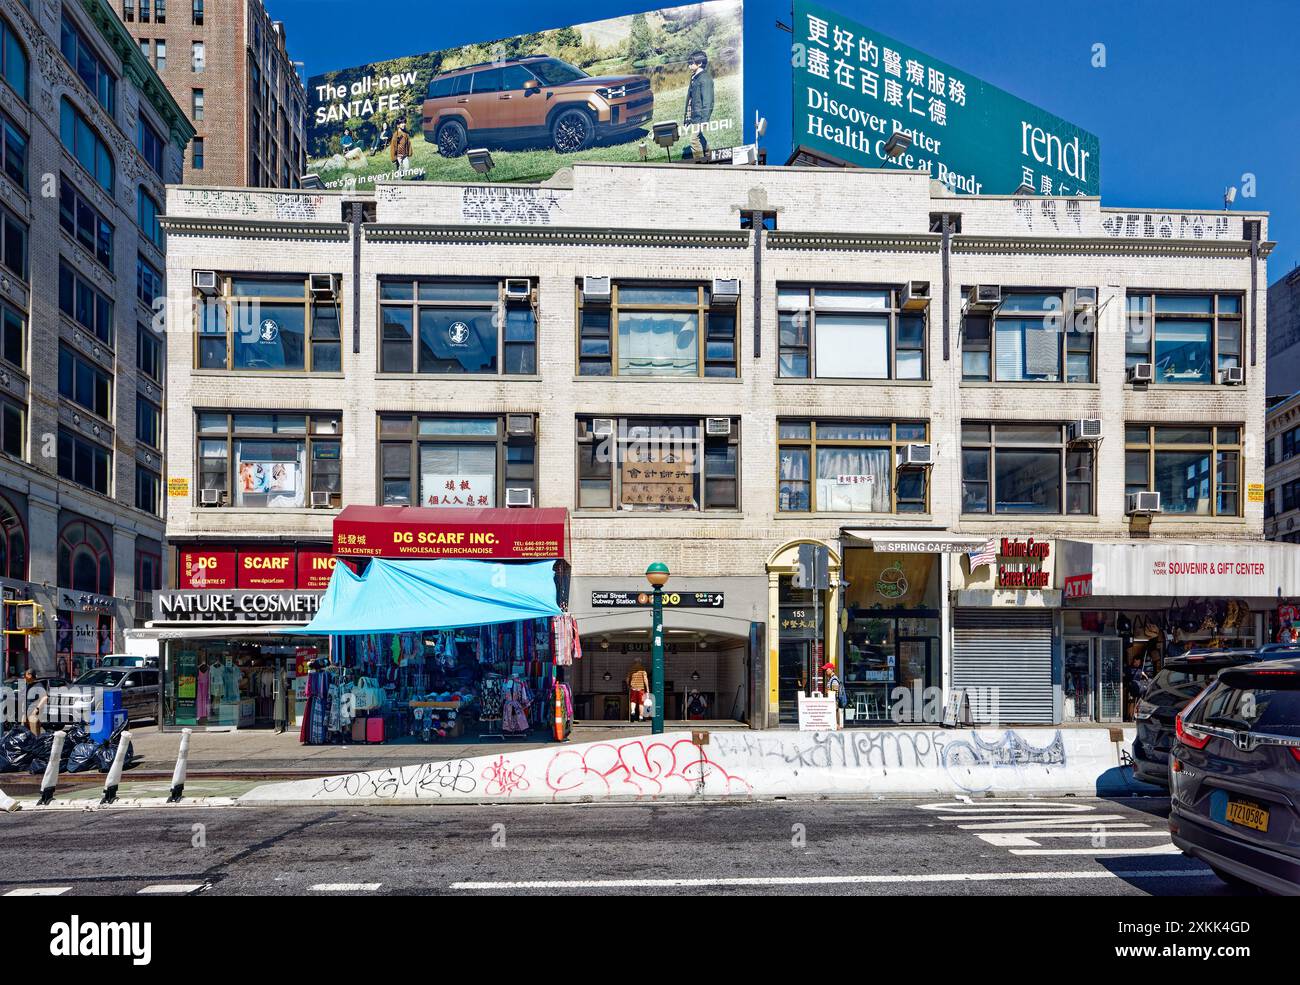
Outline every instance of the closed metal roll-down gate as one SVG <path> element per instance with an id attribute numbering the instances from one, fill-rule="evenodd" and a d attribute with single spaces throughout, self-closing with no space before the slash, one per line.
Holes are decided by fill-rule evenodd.
<path id="1" fill-rule="evenodd" d="M 1053 614 L 1051 610 L 1023 611 L 956 609 L 954 613 L 954 634 L 951 681 L 953 689 L 966 689 L 970 702 L 971 721 L 977 724 L 999 723 L 1016 724 L 1052 723 L 1054 719 L 1052 646 L 1053 640 Z"/>

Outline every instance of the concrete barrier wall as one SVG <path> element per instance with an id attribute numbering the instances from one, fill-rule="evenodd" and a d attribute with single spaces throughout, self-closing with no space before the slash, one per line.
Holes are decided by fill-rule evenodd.
<path id="1" fill-rule="evenodd" d="M 1004 796 L 1105 795 L 1154 790 L 1133 780 L 1130 768 L 1121 768 L 1121 753 L 1131 745 L 1133 730 L 1125 730 L 1124 743 L 1112 742 L 1108 729 L 981 730 L 889 729 L 831 732 L 714 732 L 704 746 L 693 745 L 689 731 L 515 751 L 505 745 L 499 754 L 259 786 L 238 799 L 241 803 L 302 802 L 353 804 L 360 802 L 561 802 L 719 798 L 918 796 L 963 794 Z"/>

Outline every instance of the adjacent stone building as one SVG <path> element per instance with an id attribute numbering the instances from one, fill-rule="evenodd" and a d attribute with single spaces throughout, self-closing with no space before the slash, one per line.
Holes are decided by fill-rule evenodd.
<path id="1" fill-rule="evenodd" d="M 37 634 L 5 634 L 5 676 L 26 668 L 68 676 L 123 644 L 122 630 L 150 619 L 151 593 L 162 583 L 164 350 L 161 309 L 165 266 L 163 234 L 159 224 L 167 184 L 181 180 L 183 151 L 193 128 L 104 0 L 17 2 L 0 2 L 0 128 L 4 137 L 0 194 L 3 252 L 0 258 L 0 448 L 0 572 L 7 630 L 18 629 L 24 600 L 43 606 Z"/>

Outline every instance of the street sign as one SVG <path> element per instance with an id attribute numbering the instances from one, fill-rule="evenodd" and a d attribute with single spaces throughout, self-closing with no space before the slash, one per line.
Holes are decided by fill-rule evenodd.
<path id="1" fill-rule="evenodd" d="M 653 603 L 653 593 L 632 591 L 591 591 L 591 604 L 593 608 L 631 608 L 650 607 Z M 725 601 L 725 592 L 674 592 L 664 591 L 662 601 L 665 608 L 723 608 Z"/>

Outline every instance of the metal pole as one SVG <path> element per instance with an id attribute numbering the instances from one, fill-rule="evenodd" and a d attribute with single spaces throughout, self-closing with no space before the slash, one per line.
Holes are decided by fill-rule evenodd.
<path id="1" fill-rule="evenodd" d="M 57 785 L 61 762 L 62 751 L 66 738 L 66 733 L 63 729 L 53 734 L 50 756 L 42 781 L 40 796 L 37 802 L 39 806 L 46 806 L 52 801 Z"/>
<path id="2" fill-rule="evenodd" d="M 662 586 L 654 585 L 653 592 L 652 666 L 653 681 L 652 685 L 655 705 L 652 728 L 652 734 L 662 734 L 664 730 L 664 681 L 665 667 L 663 639 Z"/>
<path id="3" fill-rule="evenodd" d="M 169 795 L 167 803 L 177 803 L 181 800 L 186 778 L 188 753 L 193 729 L 186 728 L 182 730 L 178 754 Z"/>
<path id="4" fill-rule="evenodd" d="M 131 733 L 124 730 L 120 735 L 114 759 L 106 779 L 104 794 L 101 800 L 101 805 L 111 804 L 116 801 L 118 788 L 125 763 L 127 750 L 131 742 Z"/>

